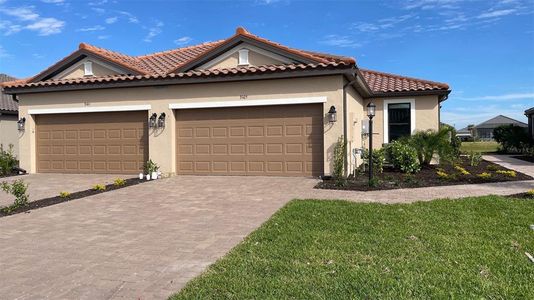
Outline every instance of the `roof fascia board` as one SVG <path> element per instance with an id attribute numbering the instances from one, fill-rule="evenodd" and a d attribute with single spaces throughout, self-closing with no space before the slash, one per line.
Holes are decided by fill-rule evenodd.
<path id="1" fill-rule="evenodd" d="M 121 82 L 92 83 L 54 86 L 36 87 L 5 88 L 5 94 L 20 94 L 78 90 L 87 90 L 113 88 L 142 87 L 187 84 L 214 83 L 215 82 L 231 82 L 240 81 L 259 80 L 280 79 L 302 77 L 312 77 L 334 75 L 340 75 L 345 73 L 347 69 L 335 69 L 331 70 L 304 70 L 280 73 L 262 74 L 239 74 L 229 75 L 222 77 L 217 77 L 177 78 L 165 78 L 149 79 Z"/>

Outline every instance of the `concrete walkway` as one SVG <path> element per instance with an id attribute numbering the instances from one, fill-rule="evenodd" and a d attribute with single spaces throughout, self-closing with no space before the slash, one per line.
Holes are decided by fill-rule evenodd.
<path id="1" fill-rule="evenodd" d="M 504 167 L 523 173 L 530 176 L 534 177 L 534 163 L 532 163 L 514 158 L 509 155 L 484 155 L 483 158 L 484 159 L 503 166 Z"/>

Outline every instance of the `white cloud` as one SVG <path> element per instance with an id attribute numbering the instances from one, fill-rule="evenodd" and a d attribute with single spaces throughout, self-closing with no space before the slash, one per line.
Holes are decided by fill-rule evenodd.
<path id="1" fill-rule="evenodd" d="M 530 100 L 530 99 L 534 100 L 534 93 L 510 93 L 512 94 L 494 95 L 477 96 L 473 97 L 457 97 L 454 99 L 469 101 L 479 101 L 483 100 L 496 101 L 501 101 L 522 100 Z"/>
<path id="2" fill-rule="evenodd" d="M 59 33 L 61 32 L 65 24 L 65 22 L 54 18 L 44 18 L 26 26 L 25 28 L 33 31 L 37 31 L 40 36 L 46 36 Z"/>
<path id="3" fill-rule="evenodd" d="M 112 36 L 108 35 L 99 35 L 97 38 L 100 40 L 104 40 L 109 38 Z"/>
<path id="4" fill-rule="evenodd" d="M 16 7 L 14 8 L 0 8 L 0 11 L 7 15 L 12 16 L 20 20 L 25 21 L 31 21 L 36 20 L 39 18 L 39 14 L 35 13 L 33 7 Z"/>
<path id="5" fill-rule="evenodd" d="M 81 28 L 76 30 L 77 31 L 83 32 L 100 31 L 105 29 L 105 27 L 101 25 L 96 25 L 94 26 Z"/>
<path id="6" fill-rule="evenodd" d="M 21 31 L 25 29 L 32 31 L 36 31 L 40 36 L 45 36 L 60 33 L 65 25 L 64 21 L 53 18 L 43 18 L 35 11 L 33 6 L 26 6 L 24 7 L 0 8 L 0 12 L 6 15 L 14 18 L 20 22 L 15 22 L 15 20 L 6 20 L 0 21 L 0 29 L 4 35 L 10 35 Z"/>
<path id="7" fill-rule="evenodd" d="M 95 1 L 90 1 L 88 4 L 91 6 L 97 6 L 106 4 L 110 1 L 106 0 L 99 0 Z"/>
<path id="8" fill-rule="evenodd" d="M 128 21 L 128 22 L 133 23 L 139 23 L 139 21 L 137 17 L 130 13 L 125 11 L 119 11 L 118 13 L 126 17 Z"/>
<path id="9" fill-rule="evenodd" d="M 192 38 L 188 36 L 183 36 L 185 37 L 181 37 L 175 40 L 174 41 L 175 44 L 181 46 L 189 44 L 192 40 Z"/>
<path id="10" fill-rule="evenodd" d="M 269 5 L 277 3 L 283 1 L 281 0 L 257 0 L 256 3 L 262 5 Z"/>
<path id="11" fill-rule="evenodd" d="M 504 10 L 499 10 L 489 11 L 481 14 L 477 16 L 478 19 L 491 18 L 499 17 L 509 15 L 515 12 L 517 10 L 513 9 L 502 9 Z"/>
<path id="12" fill-rule="evenodd" d="M 332 34 L 333 35 L 328 35 L 324 37 L 322 41 L 320 43 L 331 46 L 350 48 L 357 48 L 362 46 L 362 44 L 354 40 L 347 36 L 344 36 Z"/>
<path id="13" fill-rule="evenodd" d="M 105 21 L 106 24 L 111 24 L 115 23 L 118 19 L 118 17 L 108 17 L 110 18 L 106 18 Z"/>
<path id="14" fill-rule="evenodd" d="M 66 1 L 64 0 L 40 0 L 45 3 L 58 4 L 63 3 Z"/>
<path id="15" fill-rule="evenodd" d="M 41 59 L 45 58 L 45 55 L 44 55 L 37 53 L 33 53 L 32 56 L 33 57 L 36 59 Z"/>
<path id="16" fill-rule="evenodd" d="M 106 10 L 102 8 L 96 7 L 91 7 L 91 11 L 92 10 L 99 14 L 103 14 L 106 13 Z"/>
<path id="17" fill-rule="evenodd" d="M 149 30 L 148 33 L 143 40 L 143 41 L 148 42 L 152 42 L 152 39 L 158 35 L 162 32 L 162 29 L 161 29 L 164 25 L 164 23 L 160 21 L 158 21 L 154 26 L 148 29 Z"/>

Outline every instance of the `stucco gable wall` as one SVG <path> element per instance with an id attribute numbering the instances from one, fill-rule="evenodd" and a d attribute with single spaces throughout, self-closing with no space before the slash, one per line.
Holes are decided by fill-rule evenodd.
<path id="1" fill-rule="evenodd" d="M 13 146 L 13 150 L 14 154 L 18 157 L 19 145 L 19 133 L 17 125 L 18 117 L 17 115 L 5 114 L 0 114 L 0 144 L 6 151 L 11 143 Z"/>
<path id="2" fill-rule="evenodd" d="M 84 67 L 83 63 L 78 63 L 75 68 L 65 73 L 61 73 L 57 75 L 54 79 L 64 79 L 81 78 L 85 77 L 84 72 Z M 104 66 L 93 60 L 92 61 L 92 68 L 94 76 L 98 76 L 115 75 L 120 74 L 120 73 Z M 128 72 L 124 72 L 125 75 Z"/>

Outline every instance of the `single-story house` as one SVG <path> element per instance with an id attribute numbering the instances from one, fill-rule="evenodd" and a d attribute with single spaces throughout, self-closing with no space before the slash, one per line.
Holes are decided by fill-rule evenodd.
<path id="1" fill-rule="evenodd" d="M 14 154 L 18 156 L 18 142 L 19 138 L 17 129 L 18 113 L 18 103 L 9 95 L 5 94 L 3 89 L 0 85 L 0 146 L 5 150 L 9 149 L 9 145 L 13 145 L 13 150 Z M 18 79 L 11 76 L 4 74 L 0 74 L 0 83 L 13 81 Z"/>
<path id="2" fill-rule="evenodd" d="M 359 68 L 353 58 L 291 48 L 252 34 L 240 26 L 231 37 L 218 41 L 140 56 L 132 56 L 82 43 L 77 50 L 30 79 L 6 84 L 4 89 L 19 101 L 19 116 L 25 119 L 25 130 L 20 139 L 20 166 L 30 172 L 93 173 L 137 173 L 149 158 L 157 163 L 164 174 L 269 175 L 278 176 L 317 176 L 332 174 L 334 146 L 341 136 L 347 141 L 347 170 L 362 162 L 353 152 L 366 146 L 366 106 L 372 101 L 376 106 L 373 141 L 378 147 L 400 136 L 412 134 L 415 130 L 439 129 L 440 102 L 447 99 L 450 90 L 447 84 Z"/>
<path id="3" fill-rule="evenodd" d="M 534 138 L 534 107 L 533 107 L 531 108 L 530 108 L 525 111 L 525 115 L 527 116 L 528 122 L 528 129 L 529 135 L 533 140 Z"/>
<path id="4" fill-rule="evenodd" d="M 522 127 L 526 129 L 528 125 L 525 123 L 511 118 L 503 115 L 499 115 L 495 117 L 481 123 L 470 128 L 468 127 L 458 130 L 457 135 L 459 137 L 463 140 L 466 138 L 474 139 L 487 140 L 493 140 L 493 130 L 499 126 L 508 125 L 512 125 Z"/>

